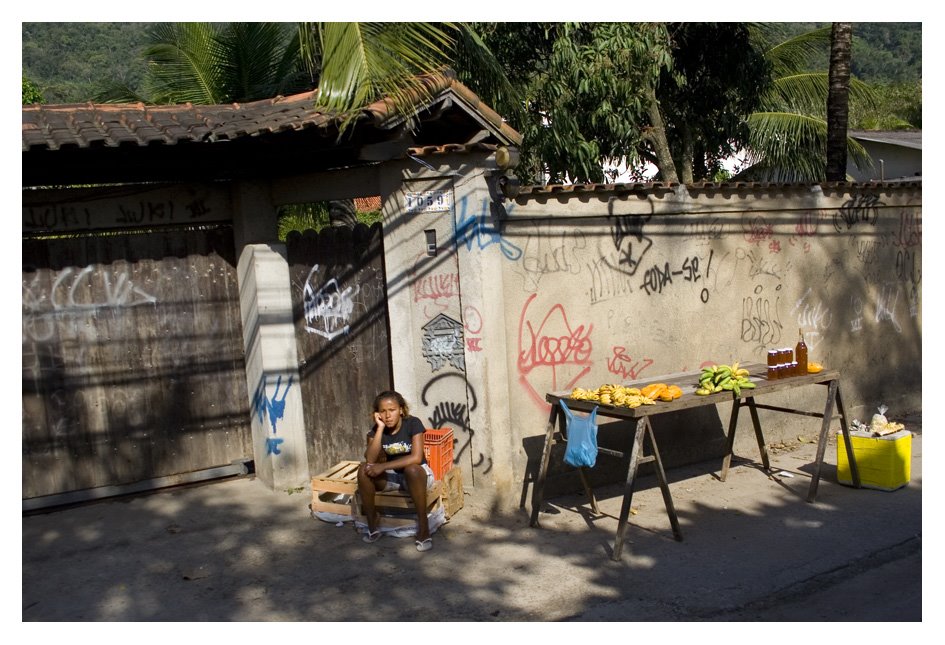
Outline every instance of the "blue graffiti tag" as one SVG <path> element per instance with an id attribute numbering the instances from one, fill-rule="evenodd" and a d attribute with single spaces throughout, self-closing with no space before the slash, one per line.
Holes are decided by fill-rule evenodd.
<path id="1" fill-rule="evenodd" d="M 278 446 L 285 441 L 281 438 L 269 437 L 266 441 L 267 451 L 267 455 L 273 454 L 277 455 L 282 454 Z"/>
<path id="2" fill-rule="evenodd" d="M 521 258 L 523 252 L 512 243 L 502 238 L 500 231 L 487 222 L 486 215 L 488 211 L 488 200 L 483 198 L 481 211 L 479 215 L 474 214 L 467 216 L 467 199 L 465 196 L 461 201 L 462 214 L 457 217 L 455 245 L 465 244 L 468 250 L 472 250 L 474 241 L 478 246 L 480 250 L 484 249 L 494 244 L 498 244 L 502 253 L 509 259 L 515 261 Z"/>
<path id="3" fill-rule="evenodd" d="M 281 375 L 277 378 L 275 391 L 271 400 L 265 395 L 265 380 L 261 380 L 253 399 L 253 410 L 258 416 L 261 424 L 264 420 L 264 415 L 267 411 L 273 434 L 277 434 L 277 421 L 283 418 L 285 410 L 285 400 L 288 392 L 292 384 L 294 376 L 290 376 L 287 385 L 280 398 L 279 391 L 281 384 Z M 277 447 L 273 452 L 279 454 Z"/>

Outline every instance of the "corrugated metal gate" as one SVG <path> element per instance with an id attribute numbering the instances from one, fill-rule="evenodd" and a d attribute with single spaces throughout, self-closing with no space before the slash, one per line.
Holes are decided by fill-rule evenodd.
<path id="1" fill-rule="evenodd" d="M 23 241 L 23 366 L 23 499 L 136 482 L 206 469 L 252 457 L 249 407 L 245 378 L 235 254 L 230 226 L 196 230 L 171 230 Z"/>

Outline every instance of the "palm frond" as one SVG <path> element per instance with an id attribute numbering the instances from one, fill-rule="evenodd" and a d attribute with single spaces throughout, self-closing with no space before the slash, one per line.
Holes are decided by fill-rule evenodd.
<path id="1" fill-rule="evenodd" d="M 810 116 L 786 112 L 756 112 L 749 116 L 747 121 L 750 133 L 747 160 L 754 165 L 753 172 L 757 178 L 778 181 L 820 182 L 825 179 L 826 157 L 827 125 L 825 120 Z M 847 139 L 848 158 L 860 169 L 870 167 L 872 163 L 864 148 L 852 138 Z"/>
<path id="2" fill-rule="evenodd" d="M 428 23 L 319 23 L 320 46 L 322 63 L 317 104 L 321 108 L 344 116 L 344 124 L 349 124 L 358 110 L 383 96 L 390 99 L 395 108 L 411 115 L 416 104 L 432 98 L 429 91 L 417 76 L 439 70 L 448 63 L 453 40 L 443 29 Z"/>
<path id="3" fill-rule="evenodd" d="M 803 33 L 778 43 L 766 49 L 765 56 L 772 66 L 772 72 L 775 77 L 793 74 L 809 69 L 812 62 L 817 56 L 821 56 L 829 52 L 831 37 L 831 27 L 828 26 Z"/>
<path id="4" fill-rule="evenodd" d="M 304 77 L 298 58 L 298 41 L 292 37 L 292 31 L 285 23 L 229 23 L 218 37 L 220 46 L 218 63 L 225 94 L 230 101 L 244 101 L 272 97 L 286 90 L 301 89 L 301 81 Z"/>
<path id="5" fill-rule="evenodd" d="M 774 78 L 771 89 L 763 100 L 764 109 L 775 111 L 783 110 L 819 114 L 825 113 L 827 98 L 829 91 L 829 75 L 825 71 L 795 74 Z M 850 102 L 872 107 L 875 101 L 875 92 L 869 85 L 851 76 L 849 83 Z"/>
<path id="6" fill-rule="evenodd" d="M 154 103 L 179 103 L 212 104 L 220 102 L 218 71 L 215 61 L 219 60 L 219 45 L 216 37 L 220 27 L 210 23 L 164 23 L 155 26 L 149 33 L 150 45 L 145 49 L 148 65 L 150 95 Z"/>

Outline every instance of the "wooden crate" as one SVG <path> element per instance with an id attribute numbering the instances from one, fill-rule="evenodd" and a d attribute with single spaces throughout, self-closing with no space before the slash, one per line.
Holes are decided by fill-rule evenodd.
<path id="1" fill-rule="evenodd" d="M 446 519 L 449 519 L 457 513 L 464 505 L 464 492 L 460 468 L 453 468 L 445 474 L 443 482 L 444 484 L 443 499 L 445 515 Z"/>
<path id="2" fill-rule="evenodd" d="M 379 515 L 378 528 L 394 528 L 413 527 L 417 523 L 415 507 L 408 493 L 400 491 L 377 493 L 375 497 L 375 506 Z M 443 506 L 442 483 L 437 481 L 428 492 L 427 501 L 427 515 L 437 510 Z M 351 499 L 351 512 L 355 518 L 364 519 L 360 496 L 357 492 Z"/>
<path id="3" fill-rule="evenodd" d="M 322 473 L 312 478 L 312 489 L 313 493 L 311 510 L 346 515 L 350 515 L 351 511 L 350 502 L 340 503 L 333 500 L 340 494 L 353 497 L 357 489 L 357 472 L 360 461 L 342 461 Z"/>
<path id="4" fill-rule="evenodd" d="M 313 496 L 311 510 L 359 517 L 363 516 L 359 496 L 357 492 L 357 473 L 360 461 L 342 461 L 312 479 Z M 382 527 L 391 527 L 412 526 L 416 521 L 413 503 L 408 493 L 400 491 L 375 494 L 375 505 L 380 515 Z M 442 481 L 435 481 L 433 486 L 428 492 L 428 513 L 435 511 L 444 503 L 443 498 L 446 487 Z M 349 501 L 344 503 L 333 501 L 338 494 L 349 495 Z"/>

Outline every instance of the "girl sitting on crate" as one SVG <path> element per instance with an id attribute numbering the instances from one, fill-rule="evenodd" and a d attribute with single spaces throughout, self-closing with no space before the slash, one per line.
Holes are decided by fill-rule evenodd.
<path id="1" fill-rule="evenodd" d="M 375 397 L 373 417 L 375 427 L 368 432 L 365 462 L 360 465 L 358 472 L 358 486 L 369 531 L 362 538 L 364 542 L 373 543 L 382 536 L 378 526 L 379 518 L 375 506 L 375 492 L 407 490 L 417 511 L 416 549 L 421 552 L 430 550 L 432 546 L 427 514 L 427 489 L 433 486 L 434 474 L 424 458 L 424 426 L 417 417 L 410 416 L 408 406 L 402 395 L 394 391 L 385 391 Z"/>

